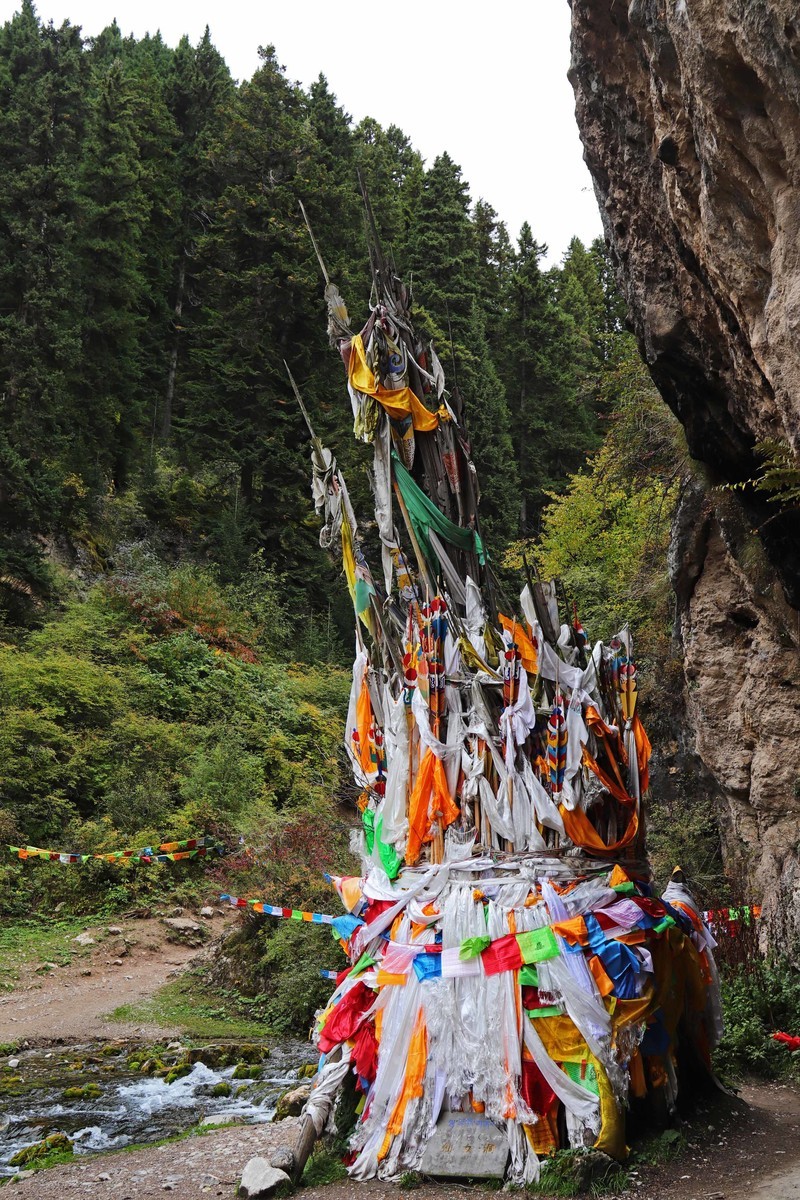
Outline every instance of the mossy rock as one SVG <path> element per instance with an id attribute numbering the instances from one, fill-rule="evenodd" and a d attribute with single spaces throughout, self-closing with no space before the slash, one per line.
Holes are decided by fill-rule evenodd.
<path id="1" fill-rule="evenodd" d="M 298 1078 L 305 1079 L 309 1079 L 316 1076 L 318 1069 L 318 1063 L 307 1063 L 300 1067 L 298 1074 Z"/>
<path id="2" fill-rule="evenodd" d="M 266 1045 L 246 1043 L 236 1047 L 236 1057 L 240 1062 L 252 1064 L 259 1064 L 269 1057 L 270 1053 L 270 1049 Z"/>
<path id="3" fill-rule="evenodd" d="M 151 1058 L 143 1062 L 139 1069 L 139 1073 L 147 1075 L 152 1075 L 165 1074 L 168 1069 L 162 1060 L 158 1058 Z"/>
<path id="4" fill-rule="evenodd" d="M 130 1070 L 134 1072 L 139 1072 L 142 1064 L 137 1060 L 131 1060 L 127 1064 Z"/>
<path id="5" fill-rule="evenodd" d="M 227 1064 L 229 1051 L 227 1046 L 216 1044 L 211 1044 L 192 1048 L 188 1051 L 188 1060 L 190 1064 L 200 1063 L 212 1069 L 217 1069 Z"/>
<path id="6" fill-rule="evenodd" d="M 246 1079 L 255 1080 L 261 1078 L 262 1072 L 261 1067 L 249 1065 L 240 1061 L 236 1066 L 232 1076 L 234 1080 Z"/>
<path id="7" fill-rule="evenodd" d="M 17 1151 L 9 1160 L 9 1166 L 24 1166 L 42 1159 L 55 1152 L 70 1154 L 73 1152 L 73 1144 L 66 1134 L 59 1132 L 50 1135 L 41 1141 L 32 1144 Z"/>
<path id="8" fill-rule="evenodd" d="M 232 1093 L 231 1085 L 226 1081 L 220 1081 L 211 1088 L 211 1095 L 217 1097 L 229 1097 Z"/>
<path id="9" fill-rule="evenodd" d="M 76 1100 L 95 1099 L 101 1096 L 103 1090 L 95 1083 L 91 1082 L 81 1086 L 69 1087 L 62 1092 L 62 1098 L 67 1100 L 78 1099 Z"/>
<path id="10" fill-rule="evenodd" d="M 182 1063 L 173 1067 L 166 1073 L 165 1080 L 167 1084 L 171 1084 L 177 1080 L 184 1077 L 189 1074 L 192 1068 L 189 1063 Z"/>
<path id="11" fill-rule="evenodd" d="M 275 1114 L 273 1120 L 278 1121 L 288 1117 L 300 1115 L 311 1090 L 310 1085 L 304 1084 L 288 1090 L 281 1095 L 277 1101 Z"/>

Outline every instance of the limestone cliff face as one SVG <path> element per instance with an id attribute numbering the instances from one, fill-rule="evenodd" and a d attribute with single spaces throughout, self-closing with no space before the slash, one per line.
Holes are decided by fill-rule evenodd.
<path id="1" fill-rule="evenodd" d="M 686 715 L 690 747 L 710 773 L 715 785 L 703 790 L 712 800 L 722 835 L 723 851 L 728 874 L 739 882 L 742 895 L 765 901 L 768 931 L 774 945 L 788 945 L 800 940 L 800 709 L 800 651 L 797 644 L 797 613 L 788 606 L 770 565 L 733 499 L 712 501 L 697 483 L 687 486 L 676 514 L 669 565 L 677 600 L 678 633 L 683 652 Z"/>
<path id="2" fill-rule="evenodd" d="M 656 384 L 685 427 L 690 450 L 726 481 L 741 481 L 757 473 L 753 442 L 774 435 L 800 449 L 800 9 L 790 0 L 572 0 L 573 50 L 571 77 L 576 97 L 576 113 L 605 225 L 636 332 Z M 764 525 L 762 537 L 793 604 L 800 608 L 800 520 L 796 514 Z M 751 519 L 760 526 L 775 510 L 753 496 L 746 497 Z"/>
<path id="3" fill-rule="evenodd" d="M 579 127 L 632 323 L 656 384 L 685 428 L 691 454 L 705 463 L 709 482 L 740 483 L 759 471 L 754 442 L 776 436 L 800 451 L 800 8 L 792 0 L 572 0 L 573 50 L 571 73 Z M 721 824 L 728 862 L 740 860 L 754 890 L 795 921 L 793 932 L 800 937 L 800 651 L 800 512 L 779 515 L 754 491 L 715 499 L 690 486 L 677 515 L 671 565 L 684 658 L 687 711 L 696 750 L 719 784 Z"/>

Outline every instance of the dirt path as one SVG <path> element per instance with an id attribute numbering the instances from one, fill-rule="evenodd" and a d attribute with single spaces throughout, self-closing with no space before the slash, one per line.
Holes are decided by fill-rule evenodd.
<path id="1" fill-rule="evenodd" d="M 800 1092 L 788 1085 L 751 1083 L 744 1086 L 741 1094 L 749 1108 L 740 1114 L 718 1109 L 696 1119 L 688 1131 L 689 1149 L 681 1158 L 656 1172 L 644 1172 L 640 1175 L 641 1185 L 635 1193 L 644 1200 L 800 1200 Z"/>
<path id="2" fill-rule="evenodd" d="M 38 962 L 24 965 L 11 993 L 0 994 L 0 1042 L 27 1041 L 31 1044 L 99 1038 L 135 1038 L 154 1039 L 180 1033 L 179 1029 L 108 1021 L 106 1016 L 117 1007 L 144 999 L 185 968 L 198 951 L 189 947 L 171 944 L 166 940 L 167 930 L 158 918 L 122 920 L 85 930 L 95 943 L 82 949 L 68 966 L 54 966 L 48 973 L 42 973 Z M 210 923 L 213 934 L 221 932 L 226 919 L 218 915 Z"/>
<path id="3" fill-rule="evenodd" d="M 667 1167 L 638 1169 L 620 1200 L 770 1200 L 800 1200 L 800 1092 L 774 1084 L 750 1084 L 742 1090 L 750 1109 L 730 1115 L 730 1110 L 713 1109 L 699 1116 L 687 1130 L 689 1149 Z M 253 1154 L 269 1155 L 270 1148 L 293 1143 L 298 1121 L 289 1120 L 274 1125 L 227 1128 L 171 1145 L 79 1159 L 69 1165 L 57 1167 L 14 1185 L 13 1196 L 25 1200 L 62 1200 L 73 1195 L 89 1195 L 95 1200 L 152 1200 L 167 1194 L 178 1200 L 197 1200 L 209 1196 L 232 1200 L 245 1163 Z M 357 1184 L 348 1181 L 302 1191 L 303 1200 L 383 1200 L 390 1191 L 403 1196 L 404 1190 L 378 1183 Z M 424 1184 L 412 1193 L 415 1200 L 492 1200 L 496 1191 L 454 1184 Z"/>

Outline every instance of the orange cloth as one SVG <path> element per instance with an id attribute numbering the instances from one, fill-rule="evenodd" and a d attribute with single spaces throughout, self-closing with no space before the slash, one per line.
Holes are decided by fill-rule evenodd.
<path id="1" fill-rule="evenodd" d="M 634 716 L 632 724 L 636 746 L 640 778 L 640 789 L 643 794 L 649 789 L 649 763 L 651 755 L 652 747 L 643 725 L 637 712 Z"/>
<path id="2" fill-rule="evenodd" d="M 406 855 L 406 862 L 411 866 L 418 861 L 422 844 L 432 840 L 431 823 L 436 818 L 443 830 L 459 816 L 459 809 L 451 798 L 443 763 L 428 747 L 421 763 L 409 805 L 409 831 Z"/>
<path id="3" fill-rule="evenodd" d="M 642 1099 L 647 1095 L 647 1087 L 644 1072 L 644 1068 L 641 1052 L 637 1049 L 629 1061 L 628 1067 L 630 1078 L 630 1090 L 634 1097 Z"/>
<path id="4" fill-rule="evenodd" d="M 593 955 L 588 961 L 588 965 L 597 985 L 601 996 L 606 996 L 612 993 L 614 989 L 614 983 L 606 972 L 601 960 L 597 955 Z"/>
<path id="5" fill-rule="evenodd" d="M 606 751 L 615 773 L 616 778 L 612 778 L 599 764 L 591 754 L 586 746 L 583 747 L 583 764 L 597 776 L 609 792 L 623 804 L 630 805 L 635 803 L 634 798 L 630 796 L 625 788 L 616 761 L 609 745 L 605 744 Z"/>
<path id="6" fill-rule="evenodd" d="M 588 930 L 584 919 L 581 915 L 552 924 L 552 929 L 554 933 L 565 938 L 571 945 L 579 944 L 583 946 L 588 944 Z"/>
<path id="7" fill-rule="evenodd" d="M 368 777 L 375 772 L 375 767 L 371 760 L 370 745 L 370 734 L 373 716 L 370 696 L 365 673 L 356 704 L 356 724 L 359 740 L 357 751 L 357 756 L 361 765 Z"/>
<path id="8" fill-rule="evenodd" d="M 534 674 L 538 672 L 538 655 L 537 650 L 533 642 L 526 632 L 524 626 L 519 622 L 507 617 L 501 613 L 498 613 L 498 619 L 503 629 L 510 634 L 520 653 L 522 664 L 525 670 Z"/>
<path id="9" fill-rule="evenodd" d="M 432 431 L 438 428 L 439 422 L 438 416 L 427 409 L 410 388 L 387 389 L 377 381 L 366 360 L 366 354 L 361 334 L 356 334 L 351 341 L 348 368 L 348 380 L 354 390 L 373 397 L 380 403 L 390 417 L 400 420 L 411 418 L 414 429 L 418 431 Z"/>
<path id="10" fill-rule="evenodd" d="M 563 819 L 566 833 L 575 845 L 602 854 L 615 853 L 629 845 L 636 837 L 639 823 L 637 809 L 633 809 L 628 826 L 621 838 L 609 845 L 605 843 L 586 815 L 581 809 L 569 810 L 562 804 L 559 809 Z"/>
<path id="11" fill-rule="evenodd" d="M 427 1062 L 427 1030 L 423 1012 L 419 1009 L 410 1042 L 403 1087 L 387 1125 L 387 1134 L 378 1156 L 379 1160 L 386 1156 L 392 1138 L 401 1132 L 407 1105 L 412 1098 L 423 1097 L 423 1083 Z"/>

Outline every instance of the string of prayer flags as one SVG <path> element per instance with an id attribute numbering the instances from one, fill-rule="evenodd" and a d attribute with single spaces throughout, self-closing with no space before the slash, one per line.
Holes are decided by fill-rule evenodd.
<path id="1" fill-rule="evenodd" d="M 51 850 L 29 845 L 25 846 L 7 845 L 8 851 L 22 860 L 38 858 L 64 865 L 84 864 L 90 860 L 112 862 L 137 861 L 148 863 L 157 862 L 177 861 L 207 856 L 208 852 L 215 850 L 221 854 L 223 847 L 210 837 L 201 837 L 161 843 L 157 848 L 145 847 L 137 850 L 129 849 L 88 854 Z"/>
<path id="2" fill-rule="evenodd" d="M 762 909 L 757 905 L 746 905 L 737 907 L 714 908 L 703 912 L 703 919 L 713 930 L 717 934 L 727 934 L 734 937 L 742 927 L 750 927 L 751 923 L 761 917 Z"/>
<path id="3" fill-rule="evenodd" d="M 285 907 L 270 905 L 256 899 L 245 899 L 222 893 L 220 900 L 228 903 L 233 907 L 244 909 L 250 908 L 256 913 L 273 916 L 285 919 L 290 919 L 312 923 L 331 925 L 335 922 L 332 915 L 292 909 Z"/>

